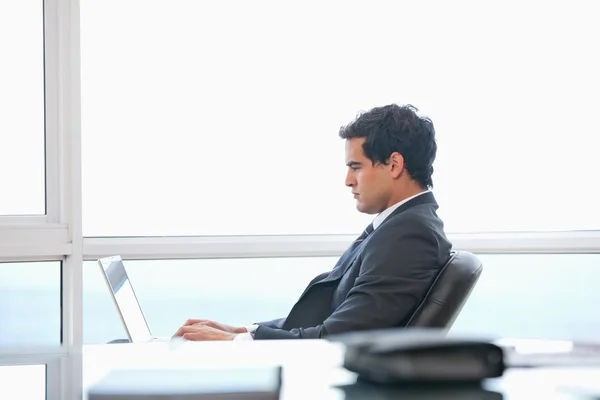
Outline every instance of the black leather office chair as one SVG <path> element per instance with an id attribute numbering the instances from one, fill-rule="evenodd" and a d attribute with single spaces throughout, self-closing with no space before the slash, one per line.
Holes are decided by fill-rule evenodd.
<path id="1" fill-rule="evenodd" d="M 406 327 L 416 327 L 439 328 L 449 330 L 471 293 L 482 272 L 482 263 L 477 257 L 467 251 L 454 251 L 449 260 L 439 273 L 426 296 L 408 322 Z"/>

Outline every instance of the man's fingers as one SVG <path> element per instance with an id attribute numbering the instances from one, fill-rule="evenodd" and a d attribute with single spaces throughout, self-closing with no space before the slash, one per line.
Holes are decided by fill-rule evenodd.
<path id="1" fill-rule="evenodd" d="M 194 325 L 200 323 L 206 322 L 209 320 L 201 319 L 189 319 L 182 325 L 185 326 Z"/>
<path id="2" fill-rule="evenodd" d="M 187 340 L 196 341 L 202 340 L 206 340 L 207 334 L 210 334 L 210 330 L 214 329 L 204 325 L 193 325 L 195 326 L 183 327 L 181 329 L 182 333 L 182 337 Z"/>
<path id="3" fill-rule="evenodd" d="M 203 320 L 190 326 L 205 327 L 207 327 L 221 331 L 226 332 L 226 330 L 222 329 L 223 328 L 212 321 L 208 320 Z"/>
<path id="4" fill-rule="evenodd" d="M 181 327 L 179 331 L 178 331 L 185 340 L 192 341 L 220 340 L 233 340 L 235 337 L 235 335 L 204 325 L 196 325 L 190 326 Z"/>
<path id="5" fill-rule="evenodd" d="M 185 340 L 196 341 L 203 340 L 203 336 L 202 333 L 186 333 L 182 335 Z"/>
<path id="6" fill-rule="evenodd" d="M 173 337 L 177 337 L 181 336 L 185 339 L 192 337 L 193 339 L 188 340 L 202 340 L 206 334 L 210 334 L 210 332 L 224 332 L 210 326 L 202 324 L 194 324 L 196 325 L 184 326 L 180 327 L 178 331 L 174 335 Z"/>
<path id="7" fill-rule="evenodd" d="M 177 337 L 182 336 L 184 332 L 183 333 L 183 328 L 185 327 L 180 327 L 182 328 L 179 328 L 177 332 L 173 335 L 173 337 Z"/>
<path id="8" fill-rule="evenodd" d="M 188 333 L 197 332 L 201 330 L 202 329 L 200 326 L 196 325 L 192 326 L 185 326 L 180 328 L 180 331 L 183 333 L 181 334 Z"/>
<path id="9" fill-rule="evenodd" d="M 172 336 L 174 337 L 183 336 L 185 333 L 196 332 L 200 329 L 199 327 L 203 325 L 192 325 L 190 326 L 184 326 L 180 327 L 178 331 Z"/>

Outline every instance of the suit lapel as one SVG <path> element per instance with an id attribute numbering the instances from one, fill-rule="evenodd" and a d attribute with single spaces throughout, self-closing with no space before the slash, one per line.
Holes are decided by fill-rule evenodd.
<path id="1" fill-rule="evenodd" d="M 364 247 L 371 237 L 370 235 L 350 251 L 348 251 L 341 257 L 339 261 L 329 275 L 324 279 L 320 282 L 334 281 L 340 279 L 346 272 L 354 262 L 361 252 Z"/>
<path id="2" fill-rule="evenodd" d="M 339 280 L 347 271 L 351 266 L 380 227 L 388 221 L 405 211 L 415 206 L 426 204 L 434 204 L 437 208 L 437 203 L 432 192 L 428 192 L 408 201 L 399 207 L 382 222 L 380 226 L 363 241 L 352 249 L 350 248 L 343 254 L 329 274 L 322 279 L 315 282 L 306 289 L 304 293 L 306 293 L 310 287 L 316 284 Z"/>
<path id="3" fill-rule="evenodd" d="M 347 256 L 345 253 L 328 276 L 320 282 L 334 281 L 341 278 L 347 271 L 361 253 L 368 242 L 376 232 L 376 230 L 368 236 L 365 240 L 353 249 Z M 434 204 L 437 208 L 437 203 L 432 192 L 427 192 L 412 199 L 400 206 L 381 223 L 378 229 L 386 222 L 405 211 L 413 207 L 424 204 Z"/>

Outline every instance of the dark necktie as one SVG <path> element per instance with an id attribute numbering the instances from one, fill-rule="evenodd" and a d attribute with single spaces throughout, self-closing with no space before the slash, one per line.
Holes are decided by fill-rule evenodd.
<path id="1" fill-rule="evenodd" d="M 367 237 L 369 235 L 373 232 L 374 228 L 373 229 L 373 225 L 371 222 L 365 229 L 358 238 L 354 240 L 354 241 L 346 251 L 344 255 L 346 255 L 353 252 Z M 344 258 L 346 257 L 341 257 Z"/>
<path id="2" fill-rule="evenodd" d="M 373 225 L 371 222 L 365 229 L 360 236 L 355 239 L 342 255 L 333 268 L 332 272 L 337 270 L 341 266 L 346 263 L 349 259 L 354 258 L 354 252 L 357 248 L 373 231 Z"/>
<path id="3" fill-rule="evenodd" d="M 363 241 L 367 236 L 373 232 L 374 228 L 372 223 L 368 225 L 358 238 L 356 239 L 355 240 L 352 245 L 353 246 L 355 247 L 355 245 Z"/>

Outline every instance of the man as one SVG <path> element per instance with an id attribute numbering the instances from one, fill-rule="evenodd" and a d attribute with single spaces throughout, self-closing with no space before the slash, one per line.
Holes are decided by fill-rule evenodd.
<path id="1" fill-rule="evenodd" d="M 440 269 L 450 257 L 451 245 L 444 234 L 442 222 L 436 214 L 437 204 L 431 192 L 433 165 L 437 149 L 434 126 L 430 119 L 418 115 L 415 107 L 393 104 L 373 109 L 359 116 L 356 120 L 340 129 L 339 136 L 345 140 L 346 164 L 348 168 L 345 184 L 351 189 L 358 211 L 369 214 L 378 214 L 357 240 L 348 248 L 331 271 L 320 275 L 312 280 L 286 318 L 259 323 L 248 327 L 234 327 L 208 320 L 189 320 L 174 334 L 190 340 L 314 339 L 337 333 L 404 326 L 423 298 Z"/>

